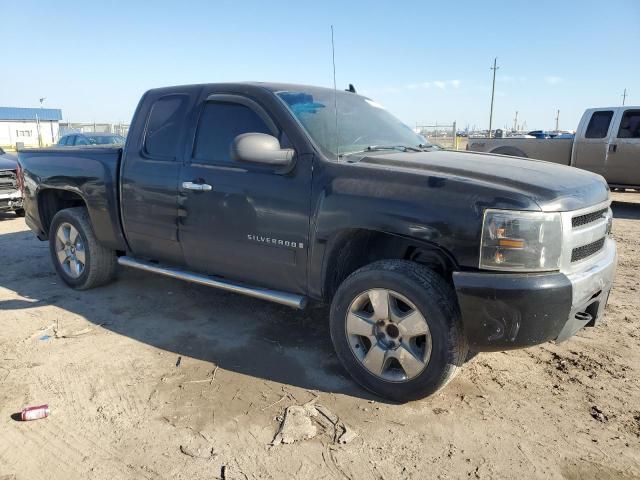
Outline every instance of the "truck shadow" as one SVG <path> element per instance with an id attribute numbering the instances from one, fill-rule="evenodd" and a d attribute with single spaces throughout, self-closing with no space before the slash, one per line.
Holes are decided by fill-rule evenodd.
<path id="1" fill-rule="evenodd" d="M 1 267 L 0 272 L 0 286 L 16 293 L 20 298 L 0 300 L 0 311 L 18 310 L 50 305 L 84 317 L 90 322 L 116 333 L 176 354 L 206 361 L 227 370 L 308 389 L 345 394 L 362 398 L 380 400 L 358 387 L 341 367 L 333 351 L 328 330 L 328 309 L 324 307 L 299 311 L 267 302 L 130 269 L 120 268 L 117 281 L 107 286 L 83 292 L 75 291 L 65 286 L 57 276 L 50 262 L 47 242 L 39 242 L 30 231 L 0 234 Z"/>

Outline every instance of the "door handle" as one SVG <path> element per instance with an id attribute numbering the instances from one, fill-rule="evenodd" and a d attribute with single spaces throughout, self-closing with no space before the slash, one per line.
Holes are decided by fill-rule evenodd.
<path id="1" fill-rule="evenodd" d="M 210 191 L 212 190 L 212 186 L 208 184 L 204 183 L 184 182 L 182 184 L 182 188 L 187 190 L 200 191 Z"/>
<path id="2" fill-rule="evenodd" d="M 617 144 L 610 144 L 609 147 L 609 151 L 610 153 L 614 153 L 617 152 Z"/>

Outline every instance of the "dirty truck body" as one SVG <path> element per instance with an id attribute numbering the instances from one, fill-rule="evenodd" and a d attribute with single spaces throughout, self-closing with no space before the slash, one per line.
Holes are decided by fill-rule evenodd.
<path id="1" fill-rule="evenodd" d="M 528 160 L 444 150 L 431 146 L 371 100 L 353 93 L 296 85 L 240 83 L 185 86 L 151 90 L 141 98 L 124 148 L 71 148 L 25 151 L 20 154 L 27 223 L 41 240 L 49 240 L 54 267 L 68 285 L 82 290 L 111 280 L 117 263 L 302 308 L 310 301 L 330 303 L 331 336 L 339 359 L 358 383 L 384 397 L 402 401 L 429 395 L 446 384 L 471 351 L 491 351 L 518 348 L 570 337 L 579 329 L 600 322 L 616 268 L 616 246 L 610 235 L 611 215 L 608 186 L 601 176 L 566 166 Z"/>
<path id="2" fill-rule="evenodd" d="M 640 189 L 640 107 L 625 107 L 595 108 L 586 110 L 579 124 L 574 138 L 549 138 L 541 139 L 509 137 L 503 138 L 469 138 L 468 150 L 536 159 L 577 167 L 602 175 L 612 187 Z"/>

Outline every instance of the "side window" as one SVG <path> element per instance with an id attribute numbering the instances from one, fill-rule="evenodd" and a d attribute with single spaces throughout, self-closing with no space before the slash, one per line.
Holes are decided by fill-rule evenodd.
<path id="1" fill-rule="evenodd" d="M 209 163 L 232 162 L 230 155 L 230 147 L 236 136 L 245 133 L 258 133 L 273 134 L 262 119 L 254 110 L 243 104 L 217 101 L 206 103 L 199 120 L 194 149 L 193 158 L 202 163 Z"/>
<path id="2" fill-rule="evenodd" d="M 75 137 L 75 141 L 74 145 L 78 146 L 79 145 L 89 145 L 89 143 L 85 137 L 80 135 L 76 136 Z"/>
<path id="3" fill-rule="evenodd" d="M 605 138 L 607 135 L 612 117 L 613 117 L 613 111 L 598 111 L 593 113 L 586 130 L 585 138 Z"/>
<path id="4" fill-rule="evenodd" d="M 76 137 L 75 135 L 71 135 L 67 137 L 66 146 L 73 146 L 75 142 Z"/>
<path id="5" fill-rule="evenodd" d="M 67 142 L 68 137 L 66 136 L 64 136 L 59 139 L 58 144 L 60 146 L 65 146 Z"/>
<path id="6" fill-rule="evenodd" d="M 618 138 L 640 138 L 640 110 L 627 110 L 624 114 L 621 121 L 620 126 L 618 133 Z"/>
<path id="7" fill-rule="evenodd" d="M 178 146 L 180 132 L 187 105 L 188 95 L 180 94 L 171 94 L 159 98 L 152 106 L 147 121 L 146 131 L 144 145 L 144 152 L 151 157 L 170 159 L 175 159 Z"/>

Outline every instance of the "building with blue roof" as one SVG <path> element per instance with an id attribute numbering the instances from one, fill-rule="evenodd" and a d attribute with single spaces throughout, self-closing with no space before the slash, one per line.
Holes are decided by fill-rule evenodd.
<path id="1" fill-rule="evenodd" d="M 62 113 L 61 109 L 49 108 L 39 108 L 5 107 L 0 106 L 0 147 L 16 148 L 17 146 L 32 147 L 44 146 L 54 144 L 58 140 L 59 134 L 59 123 L 62 119 Z"/>

